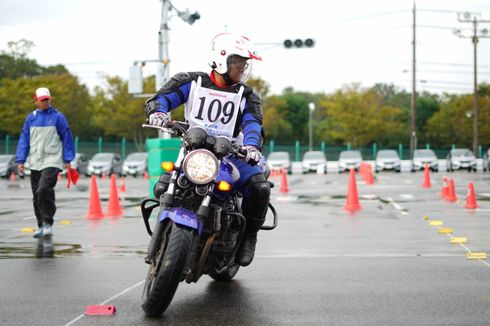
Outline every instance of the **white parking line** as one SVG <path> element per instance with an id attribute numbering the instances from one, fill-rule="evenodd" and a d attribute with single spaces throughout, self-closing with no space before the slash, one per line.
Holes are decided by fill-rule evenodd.
<path id="1" fill-rule="evenodd" d="M 98 304 L 99 305 L 103 305 L 111 301 L 128 292 L 139 286 L 145 282 L 145 280 L 143 280 L 126 289 L 118 293 L 112 297 Z M 82 314 L 80 315 L 71 321 L 64 325 L 67 326 L 72 325 L 79 320 L 85 316 L 85 314 Z"/>

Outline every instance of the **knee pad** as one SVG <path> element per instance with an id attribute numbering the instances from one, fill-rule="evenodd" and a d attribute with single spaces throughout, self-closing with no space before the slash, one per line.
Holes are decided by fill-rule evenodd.
<path id="1" fill-rule="evenodd" d="M 247 184 L 247 187 L 250 195 L 250 199 L 257 202 L 264 203 L 269 202 L 270 192 L 270 185 L 263 174 L 258 174 L 251 176 Z"/>
<path id="2" fill-rule="evenodd" d="M 158 181 L 155 185 L 153 191 L 154 196 L 158 199 L 163 194 L 167 191 L 171 176 L 169 173 L 164 173 L 166 174 L 161 175 Z"/>

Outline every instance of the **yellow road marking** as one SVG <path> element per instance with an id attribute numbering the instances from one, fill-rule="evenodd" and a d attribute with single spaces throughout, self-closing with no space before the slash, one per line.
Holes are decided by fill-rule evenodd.
<path id="1" fill-rule="evenodd" d="M 438 233 L 441 234 L 449 234 L 453 233 L 453 228 L 448 227 L 446 228 L 439 228 Z"/>
<path id="2" fill-rule="evenodd" d="M 468 252 L 467 255 L 467 259 L 485 259 L 487 258 L 487 254 L 484 252 Z"/>

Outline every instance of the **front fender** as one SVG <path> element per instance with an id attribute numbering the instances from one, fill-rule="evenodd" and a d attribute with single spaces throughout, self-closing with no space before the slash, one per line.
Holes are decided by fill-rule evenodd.
<path id="1" fill-rule="evenodd" d="M 159 217 L 160 223 L 166 219 L 170 219 L 177 224 L 186 226 L 191 228 L 197 230 L 199 235 L 201 235 L 203 225 L 199 218 L 197 217 L 196 213 L 187 209 L 181 208 L 170 208 L 165 210 L 160 213 Z"/>

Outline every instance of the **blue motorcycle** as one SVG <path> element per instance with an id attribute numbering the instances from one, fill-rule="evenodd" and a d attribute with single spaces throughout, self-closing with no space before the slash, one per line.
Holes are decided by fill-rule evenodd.
<path id="1" fill-rule="evenodd" d="M 150 265 L 143 292 L 142 307 L 148 317 L 159 317 L 170 304 L 180 282 L 197 282 L 203 274 L 207 274 L 216 281 L 230 281 L 237 273 L 240 267 L 234 259 L 245 232 L 246 220 L 241 211 L 241 195 L 235 186 L 240 176 L 239 171 L 228 158 L 232 155 L 241 158 L 245 157 L 245 151 L 225 137 L 215 137 L 208 135 L 204 129 L 198 127 L 190 128 L 187 123 L 173 122 L 166 127 L 142 126 L 156 128 L 181 138 L 181 147 L 176 162 L 162 162 L 162 168 L 167 172 L 160 177 L 155 189 L 156 198 L 145 199 L 141 205 L 143 219 L 148 233 L 151 237 L 145 262 Z M 263 230 L 272 230 L 277 226 L 278 216 L 273 206 L 269 202 L 269 210 L 273 216 L 273 223 L 262 227 Z M 149 219 L 154 208 L 159 209 L 155 227 L 151 230 Z M 268 176 L 267 165 L 262 163 L 264 175 Z"/>

